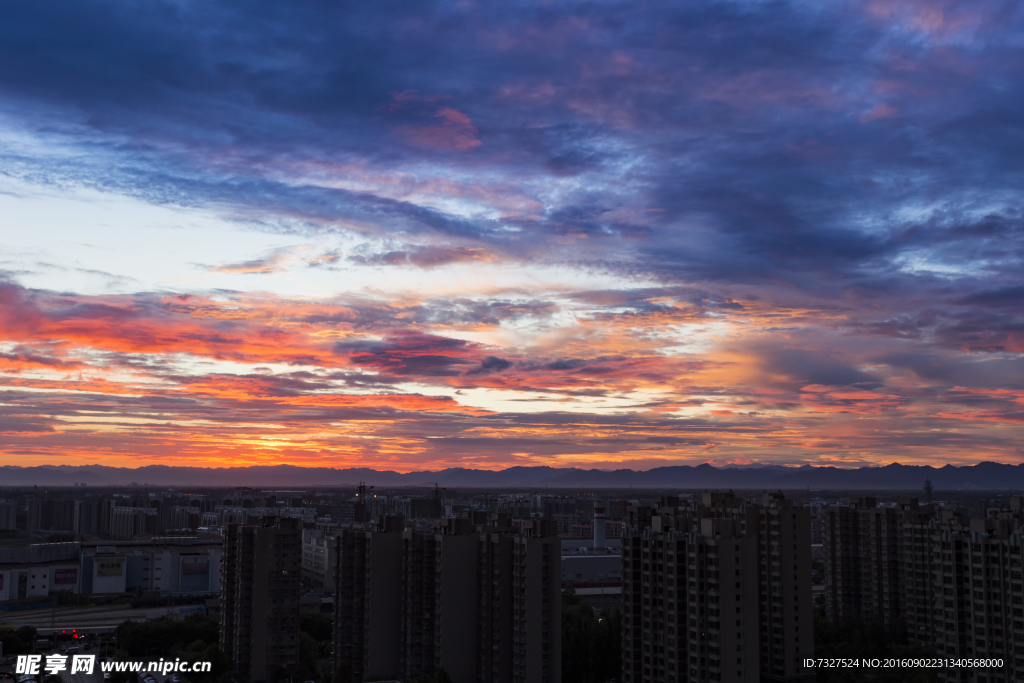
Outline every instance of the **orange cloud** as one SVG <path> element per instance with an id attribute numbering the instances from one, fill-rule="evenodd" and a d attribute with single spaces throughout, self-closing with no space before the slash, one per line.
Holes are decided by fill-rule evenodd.
<path id="1" fill-rule="evenodd" d="M 109 296 L 61 295 L 0 283 L 0 434 L 0 461 L 22 462 L 28 453 L 39 461 L 130 463 L 169 462 L 216 464 L 274 462 L 347 464 L 410 469 L 448 465 L 502 467 L 512 463 L 572 465 L 693 460 L 712 447 L 722 460 L 789 461 L 793 453 L 840 462 L 1006 459 L 1016 446 L 1010 429 L 1021 422 L 1022 391 L 1000 387 L 958 386 L 938 392 L 912 377 L 885 383 L 858 369 L 856 348 L 837 355 L 820 353 L 822 326 L 842 315 L 719 297 L 714 306 L 664 293 L 570 293 L 543 303 L 415 299 L 382 301 L 355 297 L 315 300 L 246 293 L 220 297 L 159 295 Z M 564 308 L 575 317 L 524 342 L 486 344 L 452 336 L 464 331 L 498 340 L 515 315 L 549 315 Z M 702 348 L 690 351 L 680 329 L 700 337 Z M 503 413 L 480 399 L 505 396 Z M 713 323 L 718 336 L 698 336 Z M 786 328 L 784 343 L 776 333 L 757 331 Z"/>

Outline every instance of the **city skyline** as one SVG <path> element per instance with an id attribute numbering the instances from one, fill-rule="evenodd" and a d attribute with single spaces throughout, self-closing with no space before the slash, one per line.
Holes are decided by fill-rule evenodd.
<path id="1" fill-rule="evenodd" d="M 1024 284 L 1019 105 L 1022 9 L 1014 3 L 876 0 L 858 4 L 700 2 L 672 8 L 619 3 L 481 7 L 472 2 L 371 5 L 163 2 L 142 7 L 105 2 L 12 5 L 0 30 L 0 353 L 0 464 L 366 467 L 404 472 L 459 467 L 499 470 L 516 465 L 644 470 L 679 464 L 953 465 L 1024 461 Z"/>

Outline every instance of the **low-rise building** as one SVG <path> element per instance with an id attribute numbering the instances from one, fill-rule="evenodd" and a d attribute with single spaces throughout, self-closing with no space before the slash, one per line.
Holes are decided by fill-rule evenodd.
<path id="1" fill-rule="evenodd" d="M 220 591 L 221 575 L 222 541 L 213 538 L 169 537 L 143 541 L 100 543 L 83 543 L 81 551 L 82 594 L 110 594 L 148 592 L 196 594 Z"/>
<path id="2" fill-rule="evenodd" d="M 212 593 L 220 590 L 222 543 L 219 539 L 205 538 L 173 537 L 141 541 L 37 544 L 18 549 L 0 549 L 0 602 L 52 595 L 61 591 L 87 595 L 115 595 L 152 592 L 186 594 Z"/>
<path id="3" fill-rule="evenodd" d="M 615 606 L 621 605 L 622 597 L 622 562 L 619 539 L 610 539 L 602 548 L 592 548 L 592 541 L 561 540 L 561 586 L 563 590 L 571 588 L 584 604 L 588 605 L 601 612 Z"/>
<path id="4" fill-rule="evenodd" d="M 79 543 L 52 543 L 31 545 L 27 548 L 7 549 L 0 549 L 0 602 L 38 597 L 45 597 L 64 590 L 74 593 L 80 593 Z"/>

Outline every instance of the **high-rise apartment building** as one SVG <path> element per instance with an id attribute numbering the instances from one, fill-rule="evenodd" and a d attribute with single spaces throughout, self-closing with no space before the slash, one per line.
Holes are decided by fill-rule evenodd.
<path id="1" fill-rule="evenodd" d="M 941 658 L 999 660 L 1004 666 L 990 669 L 954 668 L 937 670 L 940 682 L 1004 683 L 1024 679 L 1024 591 L 1022 587 L 1022 527 L 1024 523 L 1024 498 L 1014 497 L 1009 508 L 985 507 L 985 517 L 970 519 L 959 512 L 918 505 L 916 500 L 900 500 L 895 507 L 877 508 L 872 500 L 854 500 L 851 505 L 826 509 L 825 541 L 828 612 L 831 619 L 891 624 L 905 623 L 910 642 L 930 648 Z M 898 599 L 885 601 L 885 590 L 898 594 Z M 895 561 L 882 561 L 888 551 L 895 554 Z M 859 563 L 849 561 L 859 556 L 870 559 Z"/>
<path id="2" fill-rule="evenodd" d="M 29 502 L 28 518 L 28 531 L 57 531 L 74 532 L 75 528 L 74 523 L 75 501 L 71 499 L 48 499 L 44 500 Z"/>
<path id="3" fill-rule="evenodd" d="M 403 528 L 401 517 L 383 517 L 372 530 L 342 529 L 337 539 L 335 610 L 335 663 L 347 666 L 356 680 L 373 675 L 408 680 L 443 668 L 455 683 L 559 683 L 561 671 L 560 545 L 554 525 L 537 520 L 522 532 L 512 527 L 507 515 L 475 518 L 446 519 L 429 532 Z"/>
<path id="4" fill-rule="evenodd" d="M 225 530 L 224 551 L 222 570 L 221 647 L 234 664 L 234 680 L 240 683 L 258 683 L 285 676 L 298 663 L 300 623 L 299 616 L 301 525 L 297 519 L 265 518 L 255 525 L 230 524 Z"/>
<path id="5" fill-rule="evenodd" d="M 917 501 L 902 501 L 906 508 L 878 507 L 875 497 L 853 498 L 850 505 L 828 508 L 824 513 L 824 541 L 826 556 L 827 612 L 832 619 L 868 620 L 892 627 L 903 615 L 901 597 L 904 569 L 900 559 L 900 535 L 905 514 L 917 509 Z"/>
<path id="6" fill-rule="evenodd" d="M 902 616 L 909 640 L 919 645 L 930 647 L 934 645 L 933 639 L 935 624 L 935 590 L 932 574 L 936 557 L 936 537 L 937 521 L 933 518 L 931 506 L 919 507 L 915 499 L 900 501 L 897 514 L 900 518 L 897 564 L 900 568 L 900 585 Z"/>
<path id="7" fill-rule="evenodd" d="M 17 528 L 17 517 L 18 508 L 16 500 L 10 500 L 0 499 L 0 530 L 13 530 Z"/>
<path id="8" fill-rule="evenodd" d="M 156 534 L 158 530 L 158 510 L 147 507 L 125 507 L 119 506 L 110 508 L 110 518 L 109 533 L 113 538 L 121 540 L 131 540 L 139 536 L 147 534 Z"/>
<path id="9" fill-rule="evenodd" d="M 402 547 L 402 519 L 388 516 L 379 521 L 371 531 L 359 528 L 341 529 L 336 541 L 336 569 L 337 581 L 335 595 L 334 654 L 336 665 L 343 664 L 349 668 L 354 680 L 361 680 L 368 675 L 395 676 L 399 670 L 400 650 Z"/>
<path id="10" fill-rule="evenodd" d="M 860 619 L 864 613 L 861 601 L 859 550 L 859 538 L 856 509 L 852 506 L 833 506 L 823 512 L 823 536 L 825 556 L 826 608 L 829 618 L 834 621 L 841 620 Z"/>
<path id="11" fill-rule="evenodd" d="M 336 549 L 335 548 L 336 536 L 317 529 L 303 529 L 302 546 L 302 585 L 316 589 L 333 591 L 336 583 L 335 568 Z"/>
<path id="12" fill-rule="evenodd" d="M 93 536 L 109 532 L 109 524 L 110 506 L 108 501 L 92 499 L 93 500 L 76 500 L 74 510 L 74 528 L 76 534 Z"/>
<path id="13" fill-rule="evenodd" d="M 654 509 L 631 507 L 622 543 L 623 603 L 623 682 L 628 683 L 683 683 L 689 681 L 813 681 L 813 672 L 802 668 L 802 659 L 813 653 L 813 628 L 810 586 L 810 533 L 808 512 L 777 494 L 766 495 L 761 506 L 739 500 L 731 495 L 708 494 L 684 507 L 675 497 L 661 498 Z"/>
<path id="14" fill-rule="evenodd" d="M 813 609 L 811 593 L 810 518 L 808 509 L 797 505 L 779 494 L 764 494 L 762 506 L 758 509 L 759 521 L 758 529 L 761 680 L 765 682 L 802 681 L 813 680 L 814 674 L 803 666 L 803 660 L 813 656 Z"/>

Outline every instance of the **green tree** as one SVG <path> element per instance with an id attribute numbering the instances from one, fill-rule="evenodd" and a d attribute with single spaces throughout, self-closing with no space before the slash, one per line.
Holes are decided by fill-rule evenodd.
<path id="1" fill-rule="evenodd" d="M 299 659 L 298 668 L 296 672 L 295 678 L 301 681 L 315 680 L 319 669 L 318 662 L 318 646 L 316 641 L 305 631 L 300 631 L 299 638 Z"/>
<path id="2" fill-rule="evenodd" d="M 562 608 L 562 683 L 592 683 L 595 679 L 595 660 L 598 623 L 592 608 L 584 605 L 569 605 Z"/>
<path id="3" fill-rule="evenodd" d="M 823 602 L 818 602 L 814 616 L 815 657 L 856 659 L 869 658 L 935 658 L 937 653 L 932 649 L 910 644 L 903 623 L 887 628 L 876 622 L 857 622 L 851 621 L 832 623 L 826 618 Z M 931 683 L 937 680 L 937 670 L 923 668 L 897 669 L 877 669 L 869 673 L 858 672 L 855 677 L 849 669 L 822 669 L 818 671 L 817 680 L 822 683 L 846 683 L 850 681 L 870 681 L 874 683 Z"/>
<path id="4" fill-rule="evenodd" d="M 272 669 L 270 676 L 270 683 L 284 683 L 291 680 L 291 677 L 287 669 L 284 665 L 277 665 Z"/>
<path id="5" fill-rule="evenodd" d="M 62 606 L 66 606 L 78 604 L 80 601 L 79 596 L 73 594 L 70 590 L 64 589 L 65 590 L 60 590 L 55 593 L 55 597 L 57 598 L 58 605 Z"/>
<path id="6" fill-rule="evenodd" d="M 621 670 L 621 638 L 622 620 L 621 611 L 617 608 L 610 609 L 598 619 L 593 609 L 585 605 L 570 586 L 562 595 L 562 683 L 603 683 L 619 679 Z"/>
<path id="7" fill-rule="evenodd" d="M 622 668 L 621 659 L 622 625 L 622 613 L 620 608 L 616 606 L 609 609 L 598 619 L 597 638 L 597 651 L 595 655 L 595 667 L 598 681 L 602 682 L 612 680 L 616 680 L 620 677 Z"/>
<path id="8" fill-rule="evenodd" d="M 217 644 L 197 640 L 184 647 L 176 646 L 171 649 L 171 657 L 179 657 L 186 662 L 207 661 L 211 663 L 211 672 L 188 673 L 188 679 L 190 683 L 228 683 L 231 679 L 231 665 L 230 660 Z"/>
<path id="9" fill-rule="evenodd" d="M 562 605 L 563 607 L 579 606 L 583 604 L 581 598 L 576 593 L 574 587 L 570 586 L 562 591 L 561 596 Z"/>
<path id="10" fill-rule="evenodd" d="M 318 643 L 323 642 L 330 642 L 332 637 L 333 621 L 331 615 L 316 613 L 303 613 L 300 617 L 300 630 L 307 633 Z"/>
<path id="11" fill-rule="evenodd" d="M 208 643 L 217 643 L 219 639 L 219 624 L 217 620 L 203 615 L 195 614 L 180 620 L 164 617 L 144 622 L 126 621 L 117 627 L 117 641 L 120 647 L 127 651 L 134 659 L 149 656 L 164 656 L 168 650 L 176 646 L 186 646 L 198 640 Z"/>
<path id="12" fill-rule="evenodd" d="M 28 626 L 23 626 L 15 630 L 15 629 L 7 627 L 0 627 L 0 640 L 3 644 L 3 651 L 5 656 L 31 653 L 37 636 L 37 631 L 34 627 Z"/>
<path id="13" fill-rule="evenodd" d="M 313 641 L 315 648 L 311 661 L 318 660 L 326 660 L 331 658 L 333 647 L 332 639 L 333 629 L 333 620 L 330 615 L 315 613 L 301 614 L 300 621 L 300 632 L 308 635 Z"/>
<path id="14" fill-rule="evenodd" d="M 334 683 L 354 683 L 351 671 L 345 662 L 340 663 L 335 672 L 334 679 Z"/>
<path id="15" fill-rule="evenodd" d="M 123 671 L 112 671 L 108 680 L 111 683 L 133 683 L 136 678 L 136 674 Z M 132 659 L 132 657 L 126 650 L 120 649 L 114 655 L 114 660 L 119 661 L 128 661 Z"/>

